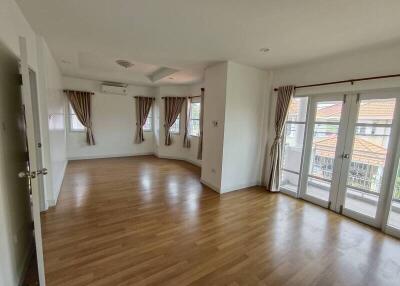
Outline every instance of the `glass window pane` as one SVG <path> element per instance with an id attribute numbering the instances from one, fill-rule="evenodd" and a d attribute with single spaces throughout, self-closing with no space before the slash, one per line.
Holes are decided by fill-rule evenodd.
<path id="1" fill-rule="evenodd" d="M 356 129 L 356 134 L 353 143 L 353 149 L 347 182 L 348 186 L 364 189 L 373 192 L 379 193 L 381 186 L 387 151 L 389 141 L 390 129 L 392 128 L 385 128 L 388 135 L 383 136 L 367 135 L 360 135 Z"/>
<path id="2" fill-rule="evenodd" d="M 391 205 L 388 222 L 388 225 L 391 226 L 400 230 L 400 163 L 396 175 L 394 188 L 392 200 Z"/>
<path id="3" fill-rule="evenodd" d="M 338 122 L 340 121 L 342 109 L 343 101 L 326 101 L 322 102 L 318 102 L 317 105 L 316 119 L 314 120 L 317 122 Z"/>
<path id="4" fill-rule="evenodd" d="M 369 194 L 362 191 L 351 188 L 347 188 L 346 193 L 345 208 L 365 215 L 371 217 L 375 217 L 376 214 L 379 197 L 378 195 Z"/>
<path id="5" fill-rule="evenodd" d="M 293 192 L 297 193 L 298 189 L 299 180 L 299 176 L 300 175 L 289 172 L 283 170 L 282 173 L 281 177 L 281 181 L 280 186 L 285 189 Z"/>
<path id="6" fill-rule="evenodd" d="M 285 128 L 285 132 L 283 148 L 283 165 L 282 163 L 283 168 L 291 171 L 300 172 L 301 162 L 302 158 L 303 144 L 305 128 L 305 124 L 299 123 L 301 124 L 293 123 L 287 123 Z"/>
<path id="7" fill-rule="evenodd" d="M 200 121 L 197 119 L 193 119 L 191 120 L 190 131 L 190 135 L 193 136 L 199 136 L 200 132 L 200 128 L 199 127 Z"/>
<path id="8" fill-rule="evenodd" d="M 288 116 L 287 121 L 306 122 L 308 97 L 294 97 L 291 102 L 289 106 Z"/>
<path id="9" fill-rule="evenodd" d="M 200 103 L 191 103 L 191 119 L 200 119 Z"/>
<path id="10" fill-rule="evenodd" d="M 315 178 L 309 177 L 307 181 L 307 192 L 306 190 L 307 195 L 309 195 L 325 201 L 328 201 L 330 192 L 331 183 L 321 180 Z"/>
<path id="11" fill-rule="evenodd" d="M 71 105 L 70 103 L 69 105 L 69 112 L 70 130 L 73 131 L 85 131 L 85 128 L 81 123 L 76 115 L 75 111 L 74 110 Z"/>
<path id="12" fill-rule="evenodd" d="M 151 131 L 152 129 L 152 110 L 150 110 L 150 111 L 147 118 L 145 123 L 143 127 L 143 130 L 146 131 Z"/>
<path id="13" fill-rule="evenodd" d="M 76 115 L 71 115 L 70 118 L 71 130 L 74 131 L 84 131 L 85 129 L 85 128 L 81 123 Z"/>
<path id="14" fill-rule="evenodd" d="M 360 105 L 359 113 L 357 123 L 378 124 L 391 124 L 392 122 L 394 110 L 396 102 L 396 98 L 392 98 L 388 99 L 379 99 L 361 100 Z"/>
<path id="15" fill-rule="evenodd" d="M 387 152 L 391 131 L 390 123 L 392 123 L 394 107 L 396 102 L 396 99 L 373 99 L 369 100 L 361 100 L 353 142 L 351 159 L 348 173 L 346 194 L 344 207 L 353 211 L 370 217 L 375 218 L 381 189 Z M 380 126 L 375 124 L 389 124 L 389 126 Z"/>
<path id="16" fill-rule="evenodd" d="M 309 172 L 309 174 L 326 179 L 330 180 L 332 179 L 332 175 L 335 156 L 337 141 L 337 137 L 339 126 L 330 124 L 316 124 L 314 128 L 314 134 L 312 143 L 311 158 L 311 162 Z"/>
<path id="17" fill-rule="evenodd" d="M 180 116 L 179 114 L 176 120 L 173 125 L 172 125 L 170 129 L 170 133 L 173 133 L 178 134 L 180 131 Z"/>

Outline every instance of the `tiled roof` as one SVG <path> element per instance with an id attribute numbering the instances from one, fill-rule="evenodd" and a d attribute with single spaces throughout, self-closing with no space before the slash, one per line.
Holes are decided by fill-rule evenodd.
<path id="1" fill-rule="evenodd" d="M 392 120 L 395 104 L 395 99 L 382 99 L 380 100 L 367 100 L 362 102 L 359 113 L 359 120 L 368 119 Z M 338 118 L 340 116 L 341 112 L 342 103 L 337 103 L 318 110 L 317 116 Z"/>
<path id="2" fill-rule="evenodd" d="M 379 166 L 383 166 L 384 164 L 387 151 L 386 148 L 359 137 L 355 137 L 354 142 L 354 147 L 352 157 L 352 161 L 358 162 L 371 165 Z M 337 135 L 335 134 L 328 137 L 323 138 L 315 141 L 315 154 L 324 157 L 328 157 L 333 158 L 335 153 L 336 146 L 337 140 Z"/>
<path id="3" fill-rule="evenodd" d="M 395 99 L 382 99 L 378 100 L 368 100 L 362 101 L 361 107 L 359 113 L 359 119 L 361 122 L 366 119 L 371 119 L 382 120 L 387 121 L 392 119 L 395 105 Z M 338 119 L 341 113 L 342 104 L 341 102 L 319 109 L 317 113 L 317 118 L 326 117 L 326 119 Z M 296 118 L 296 113 L 298 112 L 299 106 L 298 101 L 293 100 L 289 108 L 289 115 Z"/>

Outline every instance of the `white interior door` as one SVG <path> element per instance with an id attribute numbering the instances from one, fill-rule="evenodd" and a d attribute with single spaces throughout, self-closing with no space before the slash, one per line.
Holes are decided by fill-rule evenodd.
<path id="1" fill-rule="evenodd" d="M 32 152 L 29 152 L 30 171 L 34 170 L 41 172 L 43 172 L 38 168 L 37 153 L 37 148 L 35 138 L 35 128 L 30 83 L 29 70 L 27 58 L 27 47 L 25 38 L 20 37 L 19 41 L 20 47 L 20 71 L 22 75 L 22 87 L 21 87 L 23 103 L 25 107 L 26 129 L 28 148 Z M 39 281 L 41 286 L 45 285 L 44 263 L 42 241 L 40 213 L 40 197 L 39 193 L 40 191 L 38 182 L 35 178 L 31 180 L 32 202 L 32 210 L 34 225 L 34 230 L 36 249 L 36 254 L 38 267 Z"/>
<path id="2" fill-rule="evenodd" d="M 373 226 L 379 227 L 383 220 L 384 210 L 389 188 L 389 180 L 392 172 L 395 147 L 398 135 L 398 125 L 399 117 L 394 115 L 399 113 L 399 100 L 398 93 L 380 91 L 357 94 L 351 98 L 351 111 L 349 116 L 341 170 L 338 196 L 335 208 L 338 212 Z"/>
<path id="3" fill-rule="evenodd" d="M 341 94 L 332 94 L 310 97 L 310 104 L 307 123 L 307 130 L 302 171 L 300 191 L 300 197 L 304 199 L 324 207 L 333 209 L 336 200 L 339 180 L 339 176 L 342 162 L 342 152 L 345 140 L 346 129 L 348 121 L 348 117 L 351 103 L 347 100 L 348 96 Z"/>

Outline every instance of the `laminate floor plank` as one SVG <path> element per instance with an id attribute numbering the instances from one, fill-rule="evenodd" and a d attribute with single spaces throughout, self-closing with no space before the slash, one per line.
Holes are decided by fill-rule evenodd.
<path id="1" fill-rule="evenodd" d="M 152 156 L 71 161 L 68 165 L 57 206 L 42 214 L 46 280 L 48 286 L 153 285 L 234 285 L 400 285 L 400 241 L 369 227 L 314 205 L 280 194 L 272 194 L 259 187 L 255 187 L 220 195 L 199 183 L 200 168 L 184 162 L 157 158 Z"/>

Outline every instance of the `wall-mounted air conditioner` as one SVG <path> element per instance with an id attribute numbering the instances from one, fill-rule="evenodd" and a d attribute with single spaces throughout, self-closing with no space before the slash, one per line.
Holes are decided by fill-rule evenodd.
<path id="1" fill-rule="evenodd" d="M 108 82 L 103 82 L 101 85 L 101 92 L 106 93 L 116 94 L 121 95 L 127 95 L 127 84 L 118 83 Z"/>

